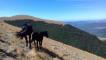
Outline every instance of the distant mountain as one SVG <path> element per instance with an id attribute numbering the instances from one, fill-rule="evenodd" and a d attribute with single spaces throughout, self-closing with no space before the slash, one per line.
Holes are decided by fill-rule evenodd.
<path id="1" fill-rule="evenodd" d="M 90 33 L 99 37 L 101 37 L 106 38 L 106 20 L 104 19 L 105 20 L 92 21 L 85 21 L 71 22 L 67 22 L 65 23 L 70 24 L 80 29 Z"/>
<path id="2" fill-rule="evenodd" d="M 106 49 L 106 45 L 101 42 L 95 35 L 90 34 L 75 27 L 71 25 L 67 24 L 59 24 L 52 22 L 54 23 L 48 23 L 49 20 L 42 19 L 38 20 L 40 19 L 34 19 L 34 20 L 29 18 L 27 19 L 19 19 L 9 20 L 5 20 L 5 22 L 12 25 L 17 27 L 21 27 L 25 22 L 29 22 L 33 25 L 34 31 L 43 31 L 47 30 L 49 33 L 49 38 L 53 39 L 66 44 L 70 45 L 83 50 L 87 51 L 92 53 L 106 58 L 106 52 L 105 54 Z"/>
<path id="3" fill-rule="evenodd" d="M 0 17 L 0 21 L 3 20 L 21 20 L 28 19 L 26 20 L 30 19 L 28 20 L 39 21 L 44 21 L 48 23 L 59 24 L 65 24 L 61 21 L 56 21 L 48 19 L 42 19 L 40 18 L 27 15 L 14 15 L 16 16 L 6 17 Z"/>

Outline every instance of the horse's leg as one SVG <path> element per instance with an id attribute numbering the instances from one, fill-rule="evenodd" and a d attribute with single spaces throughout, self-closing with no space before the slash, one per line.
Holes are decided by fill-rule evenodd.
<path id="1" fill-rule="evenodd" d="M 38 43 L 38 49 L 40 49 L 40 40 Z"/>
<path id="2" fill-rule="evenodd" d="M 26 44 L 27 47 L 28 45 L 28 43 L 27 36 L 25 36 Z"/>
<path id="3" fill-rule="evenodd" d="M 36 49 L 36 43 L 34 39 L 34 44 Z"/>
<path id="4" fill-rule="evenodd" d="M 40 37 L 39 42 L 40 47 L 42 47 L 42 43 L 43 37 L 44 36 Z"/>
<path id="5" fill-rule="evenodd" d="M 43 47 L 42 46 L 42 40 L 40 40 L 39 43 L 39 48 Z"/>
<path id="6" fill-rule="evenodd" d="M 31 42 L 32 44 L 31 37 L 31 33 L 29 36 L 29 47 L 31 50 Z"/>
<path id="7" fill-rule="evenodd" d="M 37 44 L 38 41 L 36 39 L 36 46 L 38 49 L 38 42 Z"/>
<path id="8" fill-rule="evenodd" d="M 39 47 L 38 44 L 39 46 L 39 41 L 37 41 L 37 48 L 39 51 Z"/>
<path id="9" fill-rule="evenodd" d="M 42 46 L 43 38 L 41 41 L 41 48 Z"/>
<path id="10" fill-rule="evenodd" d="M 40 41 L 38 39 L 37 44 L 37 48 L 39 51 L 40 47 Z"/>
<path id="11" fill-rule="evenodd" d="M 31 34 L 27 35 L 29 36 L 29 41 L 31 41 Z"/>

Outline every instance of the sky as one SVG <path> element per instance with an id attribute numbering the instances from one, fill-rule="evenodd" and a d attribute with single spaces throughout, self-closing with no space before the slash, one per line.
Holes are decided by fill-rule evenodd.
<path id="1" fill-rule="evenodd" d="M 0 17 L 8 16 L 19 15 L 28 15 L 41 18 L 48 19 L 56 20 L 61 21 L 73 21 L 88 20 L 93 20 L 106 19 L 106 0 L 0 0 Z"/>

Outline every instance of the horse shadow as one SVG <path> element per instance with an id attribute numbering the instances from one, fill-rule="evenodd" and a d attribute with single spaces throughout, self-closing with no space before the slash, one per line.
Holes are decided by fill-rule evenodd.
<path id="1" fill-rule="evenodd" d="M 5 50 L 1 49 L 0 48 L 0 53 L 3 53 L 3 56 L 8 56 L 14 58 L 18 57 L 17 56 L 16 54 L 6 52 Z"/>
<path id="2" fill-rule="evenodd" d="M 0 42 L 10 45 L 10 43 L 1 39 L 0 38 Z"/>
<path id="3" fill-rule="evenodd" d="M 47 49 L 48 48 L 41 47 L 41 52 L 47 53 L 49 55 L 54 58 L 58 58 L 60 60 L 64 60 L 63 57 L 61 57 L 57 54 Z"/>

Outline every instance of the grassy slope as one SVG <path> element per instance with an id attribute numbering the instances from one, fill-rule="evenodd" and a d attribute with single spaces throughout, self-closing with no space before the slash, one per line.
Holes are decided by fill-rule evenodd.
<path id="1" fill-rule="evenodd" d="M 64 25 L 64 26 L 56 24 L 52 24 L 46 23 L 42 21 L 37 21 L 35 22 L 31 20 L 16 20 L 12 21 L 4 21 L 12 25 L 20 27 L 23 26 L 21 25 L 28 21 L 30 21 L 31 22 L 33 26 L 35 31 L 43 31 L 47 30 L 49 33 L 49 37 L 53 39 L 64 43 L 70 45 L 81 49 L 95 54 L 103 57 L 106 58 L 106 51 L 105 53 L 106 49 L 105 45 L 106 46 L 105 44 L 104 46 L 98 38 L 97 40 L 97 37 L 85 32 L 78 29 L 70 25 Z"/>

